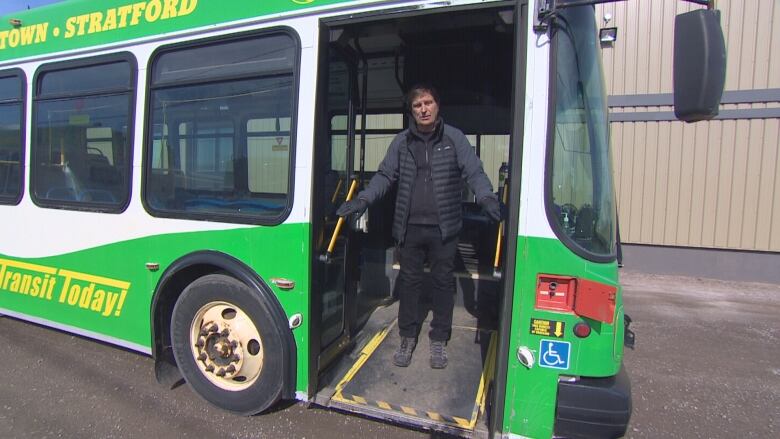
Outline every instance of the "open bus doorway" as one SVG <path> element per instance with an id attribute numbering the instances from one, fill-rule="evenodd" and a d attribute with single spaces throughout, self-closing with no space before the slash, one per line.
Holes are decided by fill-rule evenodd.
<path id="1" fill-rule="evenodd" d="M 407 368 L 394 367 L 391 358 L 399 340 L 395 324 L 398 303 L 393 299 L 399 267 L 391 230 L 395 196 L 391 193 L 370 207 L 359 225 L 343 225 L 329 252 L 327 248 L 337 224 L 336 209 L 347 197 L 354 180 L 357 192 L 373 177 L 393 137 L 412 121 L 403 108 L 403 94 L 415 83 L 426 82 L 437 88 L 441 97 L 441 118 L 465 133 L 481 160 L 495 192 L 504 181 L 499 174 L 507 169 L 512 121 L 515 33 L 514 8 L 472 7 L 445 13 L 424 12 L 375 21 L 368 17 L 323 23 L 321 35 L 314 185 L 314 217 L 313 299 L 314 309 L 313 335 L 312 363 L 311 382 L 316 383 L 317 403 L 422 427 L 459 433 L 487 427 L 484 415 L 488 389 L 493 371 L 500 309 L 499 291 L 501 265 L 494 267 L 499 226 L 490 222 L 468 190 L 462 194 L 463 223 L 456 261 L 456 299 L 451 340 L 448 345 L 449 364 L 445 370 L 432 370 L 428 364 L 428 312 L 411 365 Z"/>

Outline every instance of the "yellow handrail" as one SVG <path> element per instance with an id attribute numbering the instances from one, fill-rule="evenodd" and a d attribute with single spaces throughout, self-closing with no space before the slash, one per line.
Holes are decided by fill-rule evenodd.
<path id="1" fill-rule="evenodd" d="M 499 223 L 494 261 L 494 274 L 496 277 L 500 277 L 500 272 L 499 267 L 500 261 L 500 257 L 502 246 L 502 239 L 504 228 L 504 222 L 502 219 Z M 508 191 L 508 178 L 504 183 L 502 190 L 501 196 L 502 202 L 506 205 L 507 201 Z"/>
<path id="2" fill-rule="evenodd" d="M 336 241 L 344 222 L 344 217 L 339 217 L 336 225 L 331 239 L 329 245 L 327 249 L 326 258 L 331 254 L 332 254 L 335 247 Z M 357 187 L 358 182 L 356 178 L 352 182 L 345 201 L 350 201 L 352 198 Z"/>
<path id="3" fill-rule="evenodd" d="M 343 178 L 339 178 L 331 200 L 331 204 L 335 204 L 337 198 L 343 183 Z"/>

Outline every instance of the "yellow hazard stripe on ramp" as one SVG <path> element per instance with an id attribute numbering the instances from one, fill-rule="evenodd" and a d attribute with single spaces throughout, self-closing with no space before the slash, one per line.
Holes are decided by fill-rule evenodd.
<path id="1" fill-rule="evenodd" d="M 369 400 L 361 396 L 347 393 L 343 391 L 347 384 L 352 380 L 359 370 L 388 334 L 395 324 L 395 322 L 375 335 L 373 339 L 361 350 L 358 359 L 337 385 L 333 400 L 348 404 L 375 407 L 386 411 L 390 411 L 450 425 L 465 430 L 473 430 L 476 425 L 479 414 L 484 413 L 488 386 L 494 377 L 493 370 L 495 366 L 495 360 L 497 345 L 497 339 L 495 331 L 490 333 L 490 340 L 485 363 L 483 368 L 472 414 L 471 419 L 467 419 L 455 416 L 448 416 L 440 413 L 421 410 L 408 406 L 391 404 L 385 401 L 379 401 Z"/>
<path id="2" fill-rule="evenodd" d="M 402 412 L 403 412 L 410 415 L 416 416 L 417 414 L 416 410 L 413 408 L 405 406 L 400 406 Z"/>
<path id="3" fill-rule="evenodd" d="M 468 420 L 462 418 L 456 417 L 451 418 L 453 419 L 456 424 L 462 428 L 467 429 L 473 429 L 474 425 Z"/>
<path id="4" fill-rule="evenodd" d="M 339 399 L 340 402 L 356 405 L 369 406 L 392 412 L 401 413 L 418 418 L 425 419 L 446 424 L 466 430 L 473 430 L 475 423 L 470 420 L 454 416 L 449 416 L 434 412 L 419 410 L 413 407 L 401 405 L 394 405 L 384 401 L 372 401 L 357 395 L 353 395 L 348 393 L 341 393 Z"/>
<path id="5" fill-rule="evenodd" d="M 475 407 L 470 424 L 470 428 L 473 428 L 476 424 L 479 413 L 484 413 L 486 402 L 487 390 L 489 385 L 493 380 L 494 376 L 495 361 L 497 345 L 497 338 L 495 332 L 491 332 L 491 337 L 487 353 L 485 364 L 483 369 L 479 387 L 476 398 Z"/>
<path id="6" fill-rule="evenodd" d="M 376 334 L 373 338 L 361 351 L 358 359 L 338 384 L 333 399 L 338 401 L 347 402 L 343 397 L 342 392 L 344 388 L 355 375 L 371 355 L 381 343 L 395 324 L 395 322 Z"/>

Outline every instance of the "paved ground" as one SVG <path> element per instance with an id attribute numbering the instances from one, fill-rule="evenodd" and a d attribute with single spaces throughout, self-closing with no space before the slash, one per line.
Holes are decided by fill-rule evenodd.
<path id="1" fill-rule="evenodd" d="M 625 311 L 635 320 L 631 327 L 637 333 L 636 350 L 626 352 L 625 363 L 632 380 L 634 409 L 628 438 L 739 438 L 752 437 L 761 438 L 780 437 L 780 285 L 738 283 L 679 277 L 654 276 L 625 273 L 622 279 L 625 293 Z"/>
<path id="2" fill-rule="evenodd" d="M 634 412 L 628 438 L 695 438 L 780 437 L 780 285 L 748 284 L 624 273 L 625 305 L 637 336 L 636 350 L 627 352 L 625 362 L 633 381 Z M 262 416 L 246 418 L 231 416 L 200 401 L 185 385 L 171 391 L 155 384 L 150 358 L 98 343 L 3 317 L 0 321 L 0 342 L 4 347 L 0 362 L 0 438 L 187 438 L 311 438 L 336 439 L 390 437 L 397 439 L 430 437 L 426 433 L 404 430 L 382 423 L 294 404 Z"/>

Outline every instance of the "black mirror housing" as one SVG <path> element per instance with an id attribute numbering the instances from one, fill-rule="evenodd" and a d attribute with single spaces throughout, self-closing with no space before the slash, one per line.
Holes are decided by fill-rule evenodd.
<path id="1" fill-rule="evenodd" d="M 675 115 L 680 120 L 691 122 L 711 119 L 718 115 L 719 107 L 725 84 L 726 64 L 726 54 L 724 37 L 720 24 L 720 11 L 702 9 L 678 15 L 675 20 L 673 81 Z"/>

